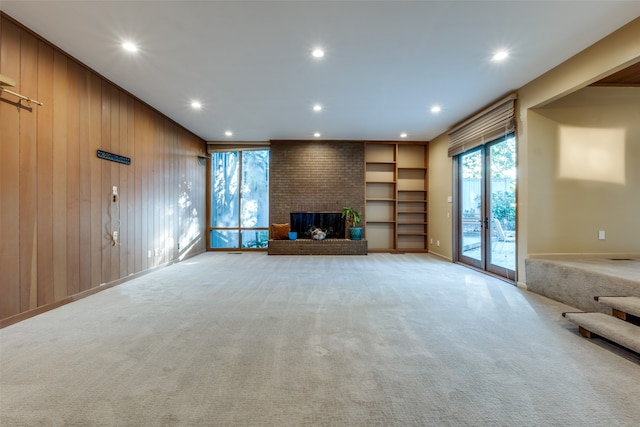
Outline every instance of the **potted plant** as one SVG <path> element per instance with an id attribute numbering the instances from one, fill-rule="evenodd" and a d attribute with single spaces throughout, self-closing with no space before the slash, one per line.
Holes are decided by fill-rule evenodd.
<path id="1" fill-rule="evenodd" d="M 361 218 L 360 213 L 351 207 L 345 207 L 342 212 L 342 217 L 345 218 L 345 226 L 349 228 L 349 235 L 351 240 L 362 240 L 362 227 L 358 227 Z"/>

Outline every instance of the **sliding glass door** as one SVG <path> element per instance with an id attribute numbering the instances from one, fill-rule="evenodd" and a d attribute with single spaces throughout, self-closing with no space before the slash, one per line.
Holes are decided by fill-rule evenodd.
<path id="1" fill-rule="evenodd" d="M 211 192 L 210 249 L 228 249 L 232 248 L 253 249 L 259 249 L 266 248 L 268 244 L 268 212 L 269 150 L 247 151 L 215 152 L 212 156 L 211 183 Z"/>
<path id="2" fill-rule="evenodd" d="M 489 195 L 488 201 L 489 223 L 488 232 L 490 240 L 488 250 L 489 254 L 488 261 L 488 269 L 493 272 L 515 280 L 516 258 L 516 181 L 515 142 L 515 136 L 510 136 L 488 146 L 488 162 L 489 166 L 487 191 Z"/>
<path id="3" fill-rule="evenodd" d="M 457 261 L 515 280 L 516 258 L 516 216 L 515 193 L 516 185 L 515 138 L 512 134 L 456 156 L 458 176 L 457 207 L 458 216 L 457 237 Z"/>
<path id="4" fill-rule="evenodd" d="M 459 211 L 461 211 L 459 241 L 459 257 L 460 261 L 478 268 L 483 268 L 483 249 L 485 236 L 482 231 L 485 225 L 483 221 L 483 189 L 484 185 L 483 177 L 484 171 L 483 162 L 484 152 L 481 146 L 473 151 L 462 154 L 457 158 L 460 166 L 459 185 Z"/>

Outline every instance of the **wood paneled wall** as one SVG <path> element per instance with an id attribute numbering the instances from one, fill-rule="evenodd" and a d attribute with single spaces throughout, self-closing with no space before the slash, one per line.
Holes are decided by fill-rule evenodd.
<path id="1" fill-rule="evenodd" d="M 0 100 L 0 326 L 90 292 L 105 284 L 118 283 L 138 274 L 204 250 L 206 167 L 200 164 L 197 156 L 205 153 L 205 142 L 98 75 L 4 15 L 0 15 L 0 73 L 15 79 L 16 85 L 11 90 L 43 102 L 43 106 L 30 105 L 4 92 Z M 97 149 L 132 158 L 129 166 L 97 158 Z M 114 245 L 111 237 L 114 231 L 119 231 L 119 245 Z M 118 186 L 119 199 L 113 202 L 112 187 Z"/>

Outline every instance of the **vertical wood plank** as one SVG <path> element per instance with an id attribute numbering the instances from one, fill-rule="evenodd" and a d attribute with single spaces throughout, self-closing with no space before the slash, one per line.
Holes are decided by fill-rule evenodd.
<path id="1" fill-rule="evenodd" d="M 100 188 L 100 193 L 96 196 L 100 201 L 102 205 L 101 234 L 101 242 L 102 266 L 101 283 L 107 283 L 111 281 L 111 244 L 109 238 L 111 231 L 110 211 L 112 202 L 110 197 L 112 185 L 111 168 L 111 162 L 102 160 L 101 162 L 102 178 L 102 184 Z M 103 80 L 102 85 L 102 114 L 101 118 L 102 130 L 100 141 L 100 146 L 103 151 L 111 152 L 111 85 Z"/>
<path id="2" fill-rule="evenodd" d="M 159 221 L 156 227 L 156 231 L 159 241 L 158 243 L 161 249 L 161 263 L 167 262 L 168 252 L 168 239 L 169 239 L 167 223 L 167 197 L 165 173 L 156 173 L 158 188 L 157 196 L 159 201 L 158 208 L 158 217 Z M 158 162 L 156 167 L 156 171 L 166 171 L 166 146 L 169 133 L 171 126 L 168 124 L 162 124 L 158 115 L 158 122 L 162 127 L 159 136 L 160 146 L 159 144 Z"/>
<path id="3" fill-rule="evenodd" d="M 175 184 L 178 186 L 176 198 L 177 211 L 176 222 L 176 226 L 174 233 L 176 236 L 176 256 L 180 257 L 182 252 L 186 249 L 184 239 L 185 222 L 186 204 L 186 178 L 184 166 L 185 161 L 183 149 L 181 149 L 180 142 L 184 136 L 184 132 L 179 128 L 176 140 L 175 169 L 178 180 Z"/>
<path id="4" fill-rule="evenodd" d="M 67 107 L 68 109 L 67 57 L 57 50 L 54 54 L 54 66 L 53 70 L 54 84 L 54 99 L 53 114 L 54 118 L 53 129 L 53 173 L 52 177 L 53 213 L 52 221 L 53 233 L 53 267 L 54 289 L 54 302 L 67 296 L 66 286 L 67 282 L 67 155 L 68 120 Z"/>
<path id="5" fill-rule="evenodd" d="M 157 254 L 153 257 L 154 267 L 162 262 L 163 255 L 162 238 L 160 234 L 161 226 L 161 216 L 162 202 L 161 197 L 162 193 L 161 188 L 162 177 L 160 175 L 159 171 L 162 170 L 161 158 L 163 138 L 163 124 L 160 122 L 158 114 L 154 114 L 154 122 L 153 131 L 154 139 L 152 160 L 153 158 L 152 171 L 153 175 L 152 182 L 152 190 L 151 195 L 153 202 L 152 220 L 153 220 L 151 231 L 152 237 L 152 245 Z"/>
<path id="6" fill-rule="evenodd" d="M 90 136 L 90 160 L 91 170 L 90 170 L 91 182 L 90 194 L 91 216 L 91 287 L 98 287 L 102 282 L 102 246 L 103 240 L 102 211 L 102 167 L 104 162 L 97 158 L 97 150 L 101 148 L 102 126 L 102 80 L 96 75 L 90 72 L 89 79 L 89 86 Z"/>
<path id="7" fill-rule="evenodd" d="M 155 243 L 155 214 L 158 201 L 157 197 L 156 168 L 156 154 L 158 142 L 157 131 L 157 122 L 155 114 L 152 113 L 150 118 L 149 139 L 149 145 L 147 146 L 148 160 L 148 172 L 149 176 L 148 183 L 148 199 L 150 202 L 148 212 L 148 242 L 151 253 L 150 263 L 148 267 L 151 268 L 155 266 L 157 262 L 158 252 Z"/>
<path id="8" fill-rule="evenodd" d="M 199 239 L 197 243 L 191 252 L 207 249 L 208 234 L 207 231 L 206 206 L 208 203 L 209 198 L 206 191 L 200 191 L 207 188 L 207 182 L 210 171 L 210 163 L 208 162 L 203 166 L 198 168 L 195 165 L 191 167 L 191 189 L 190 194 L 192 199 L 193 207 L 188 214 L 189 223 L 194 220 L 197 224 L 196 229 L 202 231 L 206 235 L 190 236 L 194 239 Z M 205 143 L 192 137 L 191 139 L 192 149 L 198 153 L 206 152 L 206 147 Z M 193 209 L 195 209 L 195 218 L 192 218 Z"/>
<path id="9" fill-rule="evenodd" d="M 36 161 L 37 151 L 37 116 L 40 109 L 37 105 L 32 108 L 20 110 L 20 136 L 19 140 L 20 150 L 20 199 L 19 203 L 20 211 L 20 240 L 15 249 L 19 248 L 20 264 L 20 291 L 21 295 L 20 312 L 24 311 L 37 306 L 37 251 L 36 238 L 37 228 L 36 224 L 37 212 L 37 165 Z M 20 66 L 20 87 L 23 92 L 37 94 L 37 86 L 38 40 L 28 32 L 21 31 Z"/>
<path id="10" fill-rule="evenodd" d="M 19 244 L 20 240 L 19 229 L 19 185 L 20 175 L 19 166 L 20 162 L 19 151 L 19 122 L 21 113 L 7 96 L 0 99 L 0 219 L 0 269 L 3 273 L 0 282 L 0 316 L 4 318 L 20 312 L 20 273 Z M 20 31 L 16 26 L 3 19 L 0 29 L 0 72 L 17 79 L 20 74 Z M 17 82 L 17 91 L 21 83 Z"/>
<path id="11" fill-rule="evenodd" d="M 161 256 L 157 242 L 156 230 L 158 205 L 159 201 L 158 194 L 157 170 L 158 166 L 157 156 L 159 143 L 159 136 L 160 130 L 157 115 L 152 113 L 152 121 L 150 130 L 151 134 L 151 144 L 149 147 L 149 171 L 150 175 L 149 180 L 149 197 L 151 202 L 149 212 L 149 243 L 152 253 L 151 263 L 150 267 L 157 266 L 160 254 Z"/>
<path id="12" fill-rule="evenodd" d="M 91 288 L 92 279 L 91 274 L 92 270 L 91 243 L 91 165 L 97 153 L 91 151 L 91 110 L 90 77 L 86 69 L 81 69 L 78 76 L 79 90 L 78 98 L 80 107 L 79 112 L 78 128 L 79 142 L 79 262 L 78 284 L 80 292 Z"/>
<path id="13" fill-rule="evenodd" d="M 187 231 L 187 227 L 188 197 L 188 179 L 186 167 L 186 151 L 180 146 L 180 142 L 185 135 L 181 129 L 178 137 L 177 154 L 177 172 L 180 178 L 179 184 L 178 201 L 179 204 L 178 209 L 179 215 L 176 233 L 180 248 L 177 252 L 177 256 L 179 256 L 187 249 L 187 243 L 185 238 Z M 187 137 L 185 141 L 190 141 Z"/>
<path id="14" fill-rule="evenodd" d="M 173 179 L 169 181 L 171 207 L 172 211 L 172 219 L 171 230 L 173 243 L 171 259 L 175 259 L 179 257 L 178 245 L 179 243 L 179 225 L 180 217 L 179 194 L 179 189 L 181 185 L 181 179 L 179 163 L 179 147 L 180 129 L 175 125 L 171 143 L 171 149 L 169 155 Z"/>
<path id="15" fill-rule="evenodd" d="M 136 161 L 134 162 L 136 174 L 136 205 L 135 209 L 136 213 L 135 239 L 137 244 L 136 249 L 136 271 L 144 271 L 147 266 L 147 259 L 148 251 L 146 243 L 146 234 L 144 234 L 145 221 L 146 215 L 144 199 L 146 194 L 145 177 L 146 168 L 145 167 L 146 161 L 144 149 L 144 126 L 145 120 L 142 108 L 142 104 L 138 101 L 136 101 L 134 109 L 135 130 L 134 153 Z"/>
<path id="16" fill-rule="evenodd" d="M 37 167 L 37 203 L 38 208 L 37 219 L 37 254 L 38 286 L 37 305 L 41 306 L 55 302 L 53 271 L 53 172 L 53 152 L 54 98 L 54 50 L 42 41 L 39 45 L 38 58 L 38 95 L 47 108 L 40 109 L 38 116 Z"/>
<path id="17" fill-rule="evenodd" d="M 127 259 L 127 273 L 132 274 L 136 272 L 136 267 L 135 258 L 137 254 L 138 242 L 136 238 L 136 227 L 135 202 L 139 197 L 136 191 L 136 179 L 135 168 L 137 164 L 137 159 L 135 159 L 134 147 L 135 135 L 135 112 L 134 107 L 135 103 L 132 97 L 128 97 L 127 102 L 128 125 L 127 128 L 127 153 L 132 159 L 131 164 L 127 169 L 128 178 L 127 179 L 128 184 L 127 191 L 127 219 L 128 223 L 127 236 L 127 249 L 126 253 Z"/>
<path id="18" fill-rule="evenodd" d="M 149 182 L 148 180 L 149 190 L 148 197 L 150 201 L 148 213 L 148 233 L 149 245 L 151 252 L 151 258 L 149 267 L 153 267 L 157 264 L 158 252 L 155 239 L 155 220 L 154 222 L 158 202 L 157 195 L 157 189 L 156 174 L 157 162 L 156 157 L 157 147 L 159 143 L 157 133 L 157 122 L 155 114 L 151 114 L 150 130 L 150 145 L 147 146 L 149 165 L 148 163 Z"/>
<path id="19" fill-rule="evenodd" d="M 154 114 L 155 118 L 154 131 L 154 137 L 155 141 L 153 147 L 154 151 L 153 178 L 153 193 L 154 209 L 153 216 L 154 222 L 152 231 L 153 233 L 154 248 L 157 249 L 158 253 L 154 260 L 154 266 L 163 262 L 164 252 L 162 230 L 162 209 L 163 203 L 162 194 L 163 196 L 162 187 L 163 178 L 159 172 L 163 169 L 162 160 L 162 155 L 163 139 L 165 130 L 158 114 Z"/>
<path id="20" fill-rule="evenodd" d="M 143 176 L 143 190 L 144 188 L 143 200 L 149 203 L 143 203 L 143 208 L 144 218 L 143 216 L 144 229 L 143 233 L 144 243 L 147 249 L 147 257 L 145 261 L 145 270 L 153 267 L 154 257 L 155 259 L 154 248 L 152 242 L 152 237 L 153 219 L 152 214 L 154 205 L 152 199 L 153 195 L 152 191 L 153 187 L 153 150 L 154 136 L 152 131 L 153 127 L 153 116 L 149 114 L 148 110 L 144 106 L 144 111 L 148 116 L 145 121 L 145 136 L 143 146 L 143 153 L 145 160 Z"/>
<path id="21" fill-rule="evenodd" d="M 81 100 L 79 96 L 79 89 L 81 74 L 78 63 L 69 60 L 67 68 L 67 97 L 68 101 L 67 110 L 67 218 L 66 228 L 67 232 L 67 273 L 66 296 L 77 294 L 80 290 L 80 199 L 80 143 L 79 139 L 80 125 L 79 120 Z"/>
<path id="22" fill-rule="evenodd" d="M 172 124 L 168 142 L 167 150 L 165 157 L 167 161 L 165 162 L 170 172 L 165 179 L 167 194 L 167 202 L 169 217 L 168 228 L 168 232 L 170 236 L 169 243 L 169 252 L 168 256 L 169 260 L 175 259 L 177 252 L 176 253 L 177 241 L 176 229 L 177 219 L 177 214 L 176 197 L 175 199 L 176 192 L 173 183 L 179 183 L 179 178 L 178 171 L 175 167 L 175 157 L 176 159 L 175 145 L 177 137 L 177 126 Z"/>
<path id="23" fill-rule="evenodd" d="M 110 104 L 111 108 L 110 119 L 110 147 L 110 151 L 117 154 L 121 153 L 119 140 L 120 136 L 120 91 L 110 84 Z M 114 280 L 120 277 L 120 261 L 119 259 L 120 247 L 110 241 L 109 246 L 109 254 L 111 261 L 111 265 L 109 271 L 109 282 Z M 112 234 L 115 231 L 121 232 L 120 198 L 118 197 L 116 202 L 111 201 L 109 204 L 109 230 Z M 110 166 L 111 178 L 111 184 L 107 187 L 110 191 L 113 186 L 117 186 L 120 192 L 121 187 L 120 176 L 120 168 L 123 166 L 115 162 L 106 162 Z"/>
<path id="24" fill-rule="evenodd" d="M 121 245 L 117 247 L 118 265 L 119 266 L 118 277 L 126 277 L 128 274 L 127 269 L 128 235 L 128 202 L 129 198 L 128 185 L 128 172 L 129 166 L 118 164 L 119 174 L 120 197 L 119 210 L 119 223 L 120 239 Z M 124 156 L 131 157 L 128 151 L 128 119 L 127 96 L 124 92 L 119 91 L 119 145 L 119 153 Z"/>
<path id="25" fill-rule="evenodd" d="M 158 206 L 157 214 L 159 223 L 156 226 L 158 244 L 161 249 L 161 258 L 160 262 L 163 263 L 167 261 L 168 253 L 168 241 L 170 237 L 168 234 L 167 219 L 167 208 L 166 173 L 156 173 L 156 182 L 158 186 L 157 190 Z M 162 124 L 159 119 L 157 123 L 163 127 L 159 135 L 159 149 L 157 161 L 156 171 L 166 171 L 166 149 L 167 141 L 171 126 L 167 124 Z"/>
<path id="26" fill-rule="evenodd" d="M 180 155 L 179 144 L 181 133 L 181 131 L 178 126 L 174 126 L 174 130 L 170 155 L 171 167 L 173 178 L 169 183 L 171 191 L 172 219 L 172 225 L 173 245 L 171 258 L 175 259 L 179 257 L 178 243 L 179 241 L 179 216 L 180 212 L 179 199 L 179 190 L 181 186 L 182 178 L 180 168 Z"/>

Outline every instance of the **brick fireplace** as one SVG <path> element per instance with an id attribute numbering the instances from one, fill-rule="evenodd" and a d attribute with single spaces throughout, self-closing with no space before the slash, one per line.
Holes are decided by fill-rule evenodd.
<path id="1" fill-rule="evenodd" d="M 270 216 L 270 223 L 290 223 L 290 212 L 341 212 L 344 207 L 351 206 L 362 212 L 362 223 L 364 223 L 364 143 L 347 141 L 304 141 L 272 140 L 270 150 L 270 174 L 269 178 Z M 324 251 L 344 252 L 353 255 L 353 251 L 344 250 L 345 246 L 357 243 L 343 239 L 329 239 L 324 241 Z M 291 253 L 312 253 L 321 246 L 300 246 L 304 243 L 297 242 L 297 251 L 293 250 L 297 241 L 277 241 L 278 246 L 289 245 L 292 249 Z M 272 243 L 276 241 L 270 241 L 270 249 L 269 253 L 273 253 Z M 334 244 L 336 249 L 326 249 Z M 366 239 L 364 242 L 366 254 Z M 362 252 L 362 246 L 357 251 Z M 322 243 L 316 241 L 308 243 Z"/>

